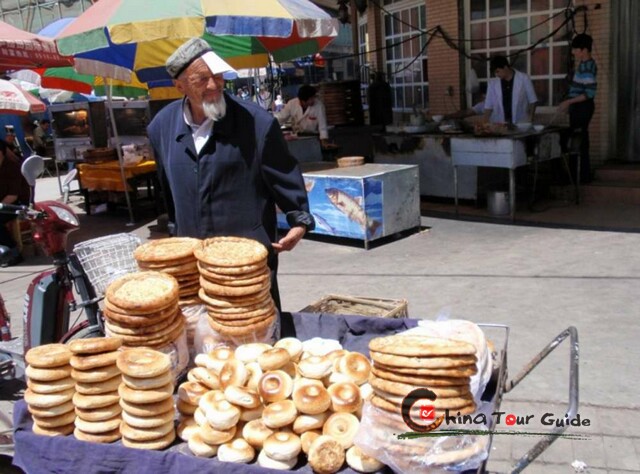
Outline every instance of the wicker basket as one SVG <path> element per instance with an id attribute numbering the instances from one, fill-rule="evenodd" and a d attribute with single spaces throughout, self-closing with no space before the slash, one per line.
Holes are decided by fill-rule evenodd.
<path id="1" fill-rule="evenodd" d="M 408 304 L 407 300 L 385 299 L 365 297 L 359 297 L 339 295 L 326 295 L 321 299 L 300 310 L 301 312 L 341 314 L 388 318 L 404 318 L 408 317 Z"/>

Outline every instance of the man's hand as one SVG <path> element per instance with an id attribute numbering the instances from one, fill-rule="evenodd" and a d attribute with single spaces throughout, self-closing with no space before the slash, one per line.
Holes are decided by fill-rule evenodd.
<path id="1" fill-rule="evenodd" d="M 277 243 L 275 242 L 271 245 L 277 253 L 292 250 L 303 237 L 306 232 L 306 227 L 302 226 L 297 226 L 290 229 L 288 233 L 281 239 Z"/>
<path id="2" fill-rule="evenodd" d="M 558 107 L 560 112 L 566 112 L 571 104 L 570 100 L 568 99 L 559 104 Z"/>

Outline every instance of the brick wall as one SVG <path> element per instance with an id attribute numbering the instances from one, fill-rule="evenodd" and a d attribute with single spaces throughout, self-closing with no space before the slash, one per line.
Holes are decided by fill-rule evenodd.
<path id="1" fill-rule="evenodd" d="M 616 157 L 610 156 L 609 145 L 609 112 L 608 107 L 610 90 L 610 56 L 611 40 L 610 11 L 611 0 L 598 1 L 602 7 L 598 10 L 593 9 L 594 1 L 575 1 L 575 6 L 584 5 L 589 5 L 587 33 L 593 37 L 594 43 L 592 54 L 598 66 L 598 88 L 595 100 L 595 112 L 590 125 L 591 156 L 592 166 L 596 166 L 603 163 L 607 159 Z M 584 27 L 583 14 L 576 16 L 576 30 L 582 32 Z"/>
<path id="2" fill-rule="evenodd" d="M 460 108 L 461 99 L 460 82 L 460 63 L 463 59 L 459 56 L 458 52 L 448 46 L 441 37 L 435 37 L 428 47 L 429 107 L 432 114 L 439 114 L 450 113 Z M 426 0 L 427 30 L 439 25 L 452 38 L 459 38 L 461 34 L 458 25 L 459 19 L 458 4 L 457 0 Z M 450 90 L 454 91 L 453 96 L 449 95 Z"/>
<path id="3" fill-rule="evenodd" d="M 384 40 L 384 25 L 382 21 L 382 15 L 380 11 L 374 4 L 370 4 L 366 11 L 369 42 L 368 48 L 370 52 L 367 59 L 370 65 L 370 72 L 381 71 L 386 72 L 386 69 L 384 61 L 384 53 L 382 49 L 385 43 Z"/>

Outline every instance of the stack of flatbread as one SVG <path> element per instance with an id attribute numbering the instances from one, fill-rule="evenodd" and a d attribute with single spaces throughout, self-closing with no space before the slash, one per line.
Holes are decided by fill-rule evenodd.
<path id="1" fill-rule="evenodd" d="M 121 376 L 120 371 L 115 364 L 122 341 L 119 337 L 76 339 L 68 344 L 73 355 L 69 361 L 73 369 L 71 374 L 75 384 L 76 393 L 73 399 L 76 414 L 74 435 L 78 439 L 85 441 L 100 443 L 109 443 L 120 439 L 121 410 L 118 404 L 119 397 L 118 388 L 121 382 Z"/>
<path id="2" fill-rule="evenodd" d="M 118 390 L 120 397 L 119 403 L 122 408 L 122 421 L 120 425 L 123 445 L 133 448 L 142 449 L 162 449 L 172 443 L 175 438 L 173 393 L 174 388 L 170 357 L 166 354 L 148 348 L 135 348 L 121 351 L 117 359 L 117 365 L 122 373 L 122 383 Z"/>
<path id="3" fill-rule="evenodd" d="M 469 387 L 470 377 L 476 373 L 476 348 L 470 343 L 437 337 L 423 336 L 396 335 L 371 339 L 369 345 L 370 355 L 374 364 L 370 381 L 375 393 L 371 400 L 373 405 L 388 412 L 400 414 L 403 400 L 413 390 L 427 388 L 435 394 L 436 399 L 430 402 L 438 415 L 443 414 L 447 409 L 454 413 L 469 414 L 475 411 L 475 403 Z"/>
<path id="4" fill-rule="evenodd" d="M 198 295 L 200 287 L 199 279 L 200 275 L 197 266 L 197 261 L 193 253 L 194 249 L 201 243 L 201 239 L 182 237 L 172 237 L 150 241 L 136 248 L 134 255 L 140 269 L 145 270 L 159 271 L 170 274 L 176 278 L 179 288 L 179 297 L 178 304 L 181 308 L 185 308 L 184 314 L 186 322 L 187 340 L 188 347 L 193 347 L 196 327 L 199 320 L 200 312 L 185 307 L 203 304 Z"/>
<path id="5" fill-rule="evenodd" d="M 105 325 L 108 334 L 122 338 L 124 347 L 135 347 L 144 346 L 152 348 L 162 348 L 179 338 L 184 330 L 185 320 L 178 304 L 179 290 L 177 281 L 174 277 L 165 273 L 152 271 L 144 271 L 127 274 L 115 280 L 108 286 L 105 296 Z"/>
<path id="6" fill-rule="evenodd" d="M 207 308 L 211 328 L 224 338 L 232 340 L 237 343 L 260 341 L 267 337 L 276 317 L 275 306 L 270 294 L 270 271 L 267 265 L 268 252 L 264 246 L 255 240 L 235 237 L 214 237 L 203 241 L 194 253 L 198 261 L 201 288 L 199 294 Z"/>
<path id="7" fill-rule="evenodd" d="M 47 344 L 30 349 L 25 356 L 27 364 L 26 370 L 27 386 L 24 396 L 25 401 L 34 421 L 33 428 L 34 433 L 49 436 L 67 435 L 73 433 L 75 416 L 72 400 L 75 393 L 74 382 L 71 376 L 71 367 L 69 363 L 72 354 L 65 344 Z"/>

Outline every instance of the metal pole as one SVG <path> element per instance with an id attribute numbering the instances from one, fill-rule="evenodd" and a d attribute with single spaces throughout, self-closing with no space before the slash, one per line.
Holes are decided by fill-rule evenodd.
<path id="1" fill-rule="evenodd" d="M 118 158 L 122 181 L 124 188 L 125 197 L 129 214 L 130 221 L 125 225 L 130 226 L 135 224 L 134 214 L 128 189 L 128 185 L 124 169 L 124 164 L 118 131 L 112 106 L 112 86 L 111 82 L 107 88 L 107 101 L 110 119 L 112 124 L 115 145 Z M 107 85 L 107 79 L 106 77 L 103 79 Z"/>

